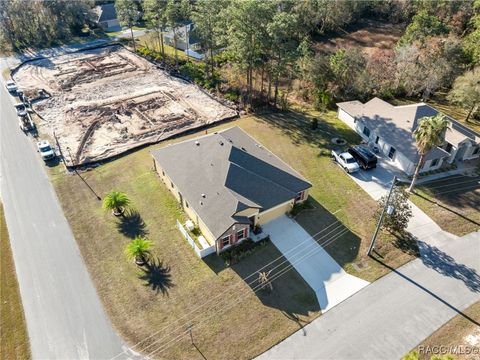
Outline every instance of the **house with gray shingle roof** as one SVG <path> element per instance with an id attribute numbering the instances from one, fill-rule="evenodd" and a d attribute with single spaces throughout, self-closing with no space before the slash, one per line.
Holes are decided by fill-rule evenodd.
<path id="1" fill-rule="evenodd" d="M 155 166 L 160 178 L 180 203 L 185 212 L 198 227 L 209 244 L 216 247 L 217 253 L 249 237 L 254 228 L 290 211 L 294 205 L 307 199 L 311 185 L 305 178 L 237 126 L 220 132 L 185 141 L 152 151 Z"/>
<path id="2" fill-rule="evenodd" d="M 96 7 L 96 12 L 98 16 L 97 21 L 98 25 L 105 31 L 109 32 L 110 31 L 120 31 L 121 27 L 119 21 L 117 17 L 115 5 L 114 3 L 105 3 L 107 4 L 102 4 Z"/>
<path id="3" fill-rule="evenodd" d="M 427 104 L 421 103 L 399 106 L 394 106 L 379 98 L 374 98 L 364 104 L 359 101 L 351 101 L 338 103 L 338 117 L 354 130 L 367 142 L 378 147 L 380 151 L 390 159 L 392 163 L 408 175 L 413 174 L 420 157 L 413 134 L 421 118 L 438 115 L 439 111 Z M 474 159 L 480 157 L 480 135 L 447 115 L 449 126 L 445 134 L 445 141 L 443 145 L 434 149 L 428 153 L 421 172 L 438 169 L 444 164 Z"/>

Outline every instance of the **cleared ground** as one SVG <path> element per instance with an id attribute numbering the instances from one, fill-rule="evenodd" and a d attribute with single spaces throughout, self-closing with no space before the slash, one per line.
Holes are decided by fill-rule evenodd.
<path id="1" fill-rule="evenodd" d="M 470 174 L 472 176 L 456 175 L 416 186 L 415 194 L 411 196 L 411 200 L 424 211 L 443 229 L 456 235 L 461 236 L 480 229 L 480 172 Z"/>
<path id="2" fill-rule="evenodd" d="M 225 106 L 205 93 L 196 86 L 169 75 L 144 59 L 119 46 L 110 46 L 61 56 L 54 58 L 37 60 L 25 64 L 13 75 L 14 79 L 30 98 L 34 98 L 40 89 L 46 90 L 53 97 L 35 103 L 34 107 L 44 120 L 39 123 L 40 132 L 55 133 L 68 163 L 77 165 L 97 161 L 111 157 L 143 144 L 157 142 L 167 137 L 187 130 L 216 122 L 236 115 L 236 111 Z"/>
<path id="3" fill-rule="evenodd" d="M 463 354 L 452 354 L 453 358 L 457 360 L 479 359 L 480 339 L 480 301 L 472 305 L 461 314 L 456 316 L 451 320 L 418 345 L 415 349 L 419 354 L 419 360 L 429 360 L 434 354 L 425 350 L 442 346 L 455 348 L 467 350 L 471 351 L 476 348 L 477 353 Z"/>
<path id="4" fill-rule="evenodd" d="M 0 360 L 7 360 L 13 359 L 22 360 L 31 359 L 29 342 L 21 299 L 19 291 L 14 262 L 11 251 L 8 233 L 4 216 L 4 212 L 2 204 L 0 202 L 0 296 Z"/>
<path id="5" fill-rule="evenodd" d="M 357 48 L 368 54 L 380 49 L 387 50 L 393 50 L 399 38 L 403 35 L 404 27 L 399 24 L 389 24 L 374 20 L 370 20 L 351 27 L 348 31 L 341 32 L 337 36 L 333 35 L 315 38 L 314 48 L 321 53 L 330 53 L 342 48 Z"/>
<path id="6" fill-rule="evenodd" d="M 203 261 L 197 257 L 175 227 L 175 219 L 184 217 L 177 203 L 152 170 L 152 161 L 149 151 L 156 146 L 143 149 L 79 175 L 65 175 L 60 167 L 50 169 L 55 188 L 105 307 L 115 327 L 131 346 L 142 340 L 136 349 L 147 355 L 155 350 L 153 357 L 168 359 L 203 359 L 200 350 L 207 359 L 249 359 L 261 353 L 318 316 L 320 312 L 315 294 L 294 269 L 290 270 L 273 282 L 273 291 L 252 292 L 257 277 L 243 279 L 275 259 L 279 262 L 267 266 L 267 271 L 284 260 L 272 243 L 260 249 L 232 267 L 226 268 L 221 258 L 212 256 Z M 332 134 L 340 135 L 354 142 L 358 140 L 357 135 L 336 119 L 332 111 L 316 132 L 309 129 L 310 117 L 297 113 L 279 113 L 248 117 L 214 127 L 210 132 L 236 125 L 240 126 L 313 182 L 311 201 L 315 208 L 300 213 L 296 218 L 309 233 L 318 233 L 337 218 L 350 230 L 325 248 L 336 261 L 350 273 L 370 281 L 387 273 L 389 269 L 364 256 L 375 224 L 371 217 L 376 204 L 340 168 L 331 162 L 328 150 Z M 124 258 L 123 250 L 128 241 L 137 234 L 144 234 L 155 243 L 154 254 L 155 262 L 150 268 L 141 270 Z M 131 199 L 136 212 L 123 219 L 116 219 L 108 212 L 103 211 L 92 190 L 102 196 L 112 189 L 125 191 Z M 394 268 L 412 259 L 413 255 L 403 251 L 392 237 L 383 236 L 378 243 L 378 250 L 384 257 L 383 261 Z M 197 348 L 191 345 L 186 326 L 193 323 L 193 337 Z M 288 261 L 271 273 L 288 268 Z M 196 133 L 176 140 L 180 141 L 200 135 Z M 199 308 L 209 299 L 208 306 Z M 330 214 L 342 208 L 336 215 Z"/>

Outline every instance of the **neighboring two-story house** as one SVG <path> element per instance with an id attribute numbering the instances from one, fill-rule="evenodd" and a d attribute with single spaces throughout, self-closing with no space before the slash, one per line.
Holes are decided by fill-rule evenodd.
<path id="1" fill-rule="evenodd" d="M 359 101 L 351 101 L 338 103 L 338 117 L 359 134 L 368 143 L 377 145 L 380 151 L 390 159 L 400 169 L 408 175 L 412 175 L 420 158 L 413 133 L 417 126 L 419 119 L 436 115 L 440 112 L 426 103 L 421 103 L 399 106 L 394 106 L 385 101 L 378 98 L 374 98 L 364 104 Z M 445 141 L 443 145 L 434 149 L 428 153 L 421 172 L 438 169 L 445 163 L 459 162 L 480 157 L 480 134 L 468 128 L 450 117 L 447 117 L 449 126 L 445 134 Z"/>
<path id="2" fill-rule="evenodd" d="M 152 151 L 156 170 L 164 183 L 180 203 L 185 212 L 198 227 L 210 246 L 215 246 L 217 253 L 249 237 L 255 226 L 264 224 L 290 211 L 294 205 L 307 199 L 311 185 L 305 178 L 238 127 L 234 127 L 220 132 L 185 141 Z"/>

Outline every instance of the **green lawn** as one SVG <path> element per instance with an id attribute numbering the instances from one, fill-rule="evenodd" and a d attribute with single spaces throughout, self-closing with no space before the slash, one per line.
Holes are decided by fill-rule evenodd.
<path id="1" fill-rule="evenodd" d="M 143 45 L 152 49 L 155 49 L 160 52 L 160 48 L 158 42 L 157 36 L 154 32 L 150 32 L 150 33 L 137 37 L 139 44 Z M 171 57 L 175 57 L 175 48 L 164 43 L 164 50 L 166 55 Z M 187 60 L 188 58 L 183 50 L 177 49 L 177 56 L 181 59 Z M 189 57 L 190 61 L 198 61 L 193 58 Z"/>
<path id="2" fill-rule="evenodd" d="M 427 354 L 425 351 L 421 351 L 422 347 L 424 349 L 443 346 L 446 347 L 450 346 L 453 348 L 468 347 L 471 349 L 480 347 L 480 326 L 477 325 L 480 321 L 480 302 L 476 302 L 460 314 L 456 316 L 420 343 L 413 351 L 417 351 L 419 360 L 427 360 L 431 359 L 433 354 Z M 477 359 L 477 356 L 470 354 L 456 354 L 451 358 L 458 360 Z M 475 341 L 476 337 L 476 345 L 470 341 Z M 446 357 L 441 359 L 447 360 Z"/>
<path id="3" fill-rule="evenodd" d="M 456 235 L 461 236 L 480 229 L 480 168 L 479 173 L 475 176 L 466 176 L 458 175 L 430 182 L 424 185 L 418 185 L 414 193 L 410 198 L 413 202 L 430 216 L 441 228 Z"/>
<path id="4" fill-rule="evenodd" d="M 226 268 L 220 257 L 212 256 L 205 261 L 199 260 L 175 227 L 175 219 L 184 217 L 177 203 L 155 174 L 149 150 L 174 142 L 173 140 L 134 152 L 87 172 L 81 173 L 83 180 L 77 175 L 67 175 L 58 167 L 50 169 L 51 178 L 95 284 L 114 326 L 131 345 L 143 340 L 156 331 L 161 333 L 148 339 L 137 348 L 146 355 L 161 344 L 174 345 L 152 355 L 164 359 L 201 358 L 200 351 L 209 359 L 244 359 L 256 356 L 320 315 L 315 295 L 295 270 L 290 270 L 274 281 L 272 294 L 263 290 L 255 294 L 252 289 L 257 283 L 249 284 L 256 276 L 244 281 L 245 277 L 281 256 L 272 243 L 262 248 L 232 267 Z M 290 112 L 247 117 L 211 128 L 210 132 L 236 125 L 240 126 L 304 175 L 314 184 L 310 200 L 316 210 L 304 211 L 296 219 L 312 234 L 317 233 L 337 217 L 349 230 L 346 235 L 325 248 L 350 272 L 371 281 L 385 274 L 389 270 L 364 255 L 375 224 L 371 217 L 376 204 L 347 175 L 329 159 L 330 138 L 339 135 L 353 142 L 358 141 L 357 135 L 336 119 L 334 113 L 326 114 L 317 131 L 309 131 L 309 117 L 299 113 Z M 139 233 L 144 234 L 155 243 L 155 261 L 152 267 L 142 270 L 124 258 L 123 250 L 130 238 Z M 136 211 L 136 215 L 123 220 L 115 218 L 108 212 L 103 211 L 92 190 L 102 196 L 113 188 L 129 194 Z M 378 248 L 384 262 L 396 267 L 412 259 L 413 255 L 404 252 L 392 238 L 382 234 Z M 179 337 L 182 341 L 167 343 L 177 336 L 181 336 L 189 322 L 194 324 L 193 334 L 198 350 L 191 346 L 188 336 Z M 205 133 L 200 132 L 174 140 L 179 141 Z M 286 267 L 287 263 L 272 272 L 272 276 Z M 211 301 L 204 308 L 198 309 L 207 299 Z M 185 314 L 189 321 L 182 321 Z"/>
<path id="5" fill-rule="evenodd" d="M 14 359 L 23 360 L 31 358 L 29 342 L 23 310 L 15 269 L 14 263 L 11 251 L 8 230 L 6 226 L 2 204 L 0 203 L 0 277 L 0 295 L 0 360 L 9 360 Z"/>

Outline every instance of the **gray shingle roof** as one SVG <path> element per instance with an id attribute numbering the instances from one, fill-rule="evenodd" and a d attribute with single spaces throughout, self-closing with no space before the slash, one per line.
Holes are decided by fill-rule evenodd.
<path id="1" fill-rule="evenodd" d="M 418 125 L 418 120 L 423 117 L 437 115 L 439 112 L 434 108 L 429 105 L 422 103 L 400 106 L 394 106 L 378 98 L 374 98 L 364 104 L 358 101 L 353 101 L 338 103 L 337 106 L 365 125 L 397 150 L 403 154 L 411 161 L 415 163 L 419 160 L 418 150 L 414 139 L 413 132 Z M 476 142 L 480 142 L 480 135 L 449 117 L 446 118 L 450 121 L 450 126 L 445 135 L 445 140 L 456 146 L 462 141 L 469 140 Z M 437 158 L 449 156 L 449 153 L 440 148 L 436 148 L 427 155 L 427 160 Z"/>
<path id="2" fill-rule="evenodd" d="M 98 22 L 101 22 L 113 20 L 117 19 L 117 16 L 115 7 L 114 3 L 108 3 L 99 6 L 99 13 L 100 11 Z"/>
<path id="3" fill-rule="evenodd" d="M 258 208 L 262 211 L 283 203 L 295 197 L 297 193 L 310 187 L 310 183 L 297 172 L 269 151 L 238 127 L 233 127 L 221 132 L 182 142 L 152 151 L 152 155 L 173 182 L 188 203 L 195 211 L 215 237 L 219 237 L 234 224 L 238 222 L 248 223 L 248 219 L 234 214 L 250 207 Z"/>

